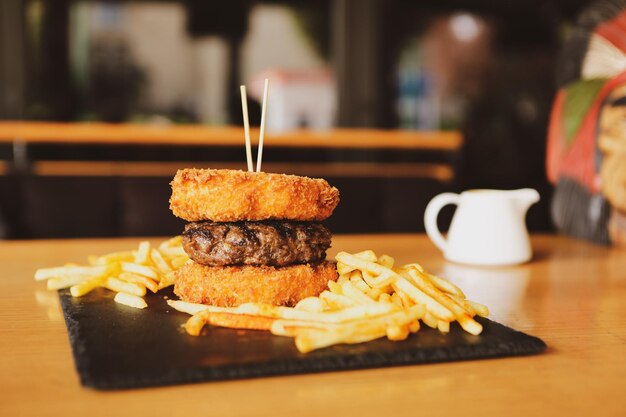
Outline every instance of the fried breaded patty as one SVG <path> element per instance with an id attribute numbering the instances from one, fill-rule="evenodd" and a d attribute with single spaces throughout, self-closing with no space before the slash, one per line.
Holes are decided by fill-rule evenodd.
<path id="1" fill-rule="evenodd" d="M 189 302 L 206 304 L 218 306 L 237 306 L 243 303 L 252 302 L 286 306 L 292 306 L 302 299 L 307 297 L 319 295 L 327 286 L 329 279 L 334 281 L 338 278 L 335 264 L 327 261 L 316 265 L 310 264 L 283 267 L 259 266 L 237 266 L 219 267 L 205 266 L 190 262 L 186 264 L 175 272 L 175 285 L 174 292 L 182 299 Z"/>
<path id="2" fill-rule="evenodd" d="M 339 202 L 339 191 L 324 180 L 291 175 L 234 170 L 194 169 L 179 170 L 171 183 L 172 193 L 170 200 L 170 208 L 176 216 L 188 221 L 199 221 L 210 220 L 215 222 L 256 221 L 273 219 L 307 221 L 320 221 L 329 217 Z"/>

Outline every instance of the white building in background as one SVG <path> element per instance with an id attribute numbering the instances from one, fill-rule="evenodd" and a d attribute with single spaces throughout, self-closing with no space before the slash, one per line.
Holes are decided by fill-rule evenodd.
<path id="1" fill-rule="evenodd" d="M 337 96 L 334 77 L 331 71 L 325 68 L 302 70 L 273 69 L 261 72 L 252 78 L 249 83 L 248 90 L 251 96 L 260 101 L 262 100 L 264 81 L 265 77 L 270 80 L 270 87 L 266 125 L 267 132 L 278 133 L 292 130 L 303 127 L 319 130 L 330 129 L 334 124 L 337 105 Z"/>

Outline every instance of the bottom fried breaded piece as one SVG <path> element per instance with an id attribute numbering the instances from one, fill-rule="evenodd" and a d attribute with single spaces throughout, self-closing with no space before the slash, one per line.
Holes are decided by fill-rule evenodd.
<path id="1" fill-rule="evenodd" d="M 302 299 L 307 297 L 319 295 L 327 286 L 329 279 L 334 281 L 338 278 L 335 264 L 327 261 L 315 265 L 309 264 L 284 267 L 258 266 L 232 266 L 222 267 L 204 266 L 191 262 L 186 264 L 176 271 L 174 293 L 187 302 L 208 304 L 218 306 L 236 306 L 248 302 L 253 302 L 285 306 L 292 306 Z"/>

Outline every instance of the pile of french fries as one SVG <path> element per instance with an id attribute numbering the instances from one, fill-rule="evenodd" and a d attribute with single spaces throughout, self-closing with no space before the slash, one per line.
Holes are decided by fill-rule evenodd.
<path id="1" fill-rule="evenodd" d="M 419 264 L 413 263 L 397 267 L 393 258 L 387 255 L 378 256 L 370 250 L 352 254 L 341 252 L 336 256 L 338 276 L 337 281 L 328 281 L 328 288 L 318 296 L 303 299 L 293 308 L 254 303 L 248 303 L 235 307 L 222 307 L 190 303 L 178 300 L 167 300 L 168 304 L 175 309 L 191 315 L 184 326 L 188 334 L 198 336 L 206 325 L 244 329 L 270 330 L 275 335 L 294 337 L 297 349 L 303 353 L 340 343 L 359 343 L 385 337 L 391 340 L 403 340 L 420 329 L 421 323 L 444 333 L 450 332 L 450 323 L 456 321 L 467 332 L 478 336 L 482 331 L 482 325 L 474 319 L 475 315 L 485 317 L 489 314 L 486 306 L 468 300 L 460 289 L 450 282 L 426 272 Z M 147 241 L 141 242 L 136 250 L 110 253 L 102 256 L 90 256 L 86 266 L 70 264 L 60 267 L 38 269 L 35 274 L 35 280 L 47 280 L 47 289 L 54 290 L 69 288 L 72 296 L 81 297 L 99 286 L 115 292 L 115 302 L 136 308 L 147 308 L 144 298 L 148 290 L 154 293 L 173 284 L 173 272 L 190 260 L 183 249 L 181 236 L 177 236 L 154 247 Z"/>
<path id="2" fill-rule="evenodd" d="M 147 291 L 155 292 L 174 284 L 172 272 L 190 260 L 182 248 L 182 238 L 178 236 L 165 241 L 154 247 L 147 241 L 141 242 L 136 250 L 110 253 L 102 256 L 89 256 L 88 261 L 89 265 L 83 266 L 74 264 L 70 264 L 60 267 L 38 269 L 35 273 L 35 280 L 47 280 L 47 289 L 54 290 L 69 288 L 72 296 L 77 297 L 83 296 L 96 288 L 103 287 L 115 292 L 114 302 L 137 308 L 146 308 L 147 304 L 144 298 Z"/>
<path id="3" fill-rule="evenodd" d="M 268 330 L 277 335 L 294 337 L 297 349 L 304 353 L 317 349 L 341 343 L 359 343 L 387 336 L 388 340 L 403 340 L 420 329 L 420 322 L 444 333 L 450 332 L 450 322 L 457 321 L 464 330 L 475 335 L 482 333 L 482 325 L 472 318 L 477 315 L 485 317 L 489 314 L 486 306 L 467 300 L 461 290 L 452 283 L 428 273 L 417 263 L 395 267 L 393 258 L 386 255 L 377 256 L 370 250 L 353 254 L 341 252 L 336 256 L 339 277 L 337 281 L 329 281 L 328 288 L 317 297 L 310 297 L 302 300 L 293 308 L 251 303 L 247 303 L 237 307 L 218 307 L 173 300 L 168 300 L 168 304 L 175 309 L 192 315 L 184 326 L 189 335 L 199 335 L 205 325 L 225 327 Z"/>

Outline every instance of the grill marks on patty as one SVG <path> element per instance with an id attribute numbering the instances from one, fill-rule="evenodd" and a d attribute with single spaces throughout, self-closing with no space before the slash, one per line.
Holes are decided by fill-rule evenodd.
<path id="1" fill-rule="evenodd" d="M 312 222 L 273 221 L 220 223 L 207 221 L 188 223 L 183 233 L 183 245 L 186 252 L 193 261 L 199 264 L 214 266 L 239 265 L 255 265 L 286 266 L 295 264 L 316 263 L 325 259 L 326 255 L 325 251 L 331 246 L 331 232 L 320 223 Z"/>

